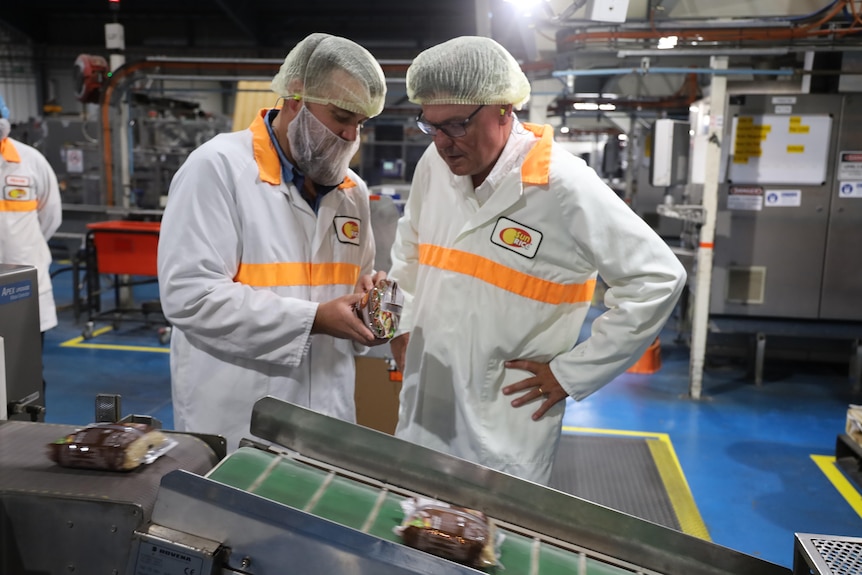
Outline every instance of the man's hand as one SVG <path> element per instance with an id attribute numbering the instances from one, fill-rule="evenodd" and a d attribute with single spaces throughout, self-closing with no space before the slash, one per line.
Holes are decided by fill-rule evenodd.
<path id="1" fill-rule="evenodd" d="M 404 373 L 404 366 L 407 346 L 408 346 L 410 335 L 409 333 L 405 333 L 394 338 L 390 342 L 390 348 L 398 370 L 402 373 Z"/>
<path id="2" fill-rule="evenodd" d="M 387 274 L 383 271 L 379 271 L 371 275 L 372 274 L 367 274 L 360 277 L 355 288 L 355 293 L 359 293 L 362 294 L 367 293 L 380 281 L 386 278 Z"/>
<path id="3" fill-rule="evenodd" d="M 532 420 L 538 420 L 556 403 L 566 398 L 568 394 L 560 385 L 547 363 L 543 363 L 526 360 L 512 360 L 504 362 L 505 367 L 512 369 L 518 369 L 532 372 L 534 376 L 503 388 L 503 395 L 511 395 L 523 391 L 528 392 L 513 400 L 510 404 L 516 408 L 538 399 L 542 400 L 540 407 L 532 416 Z"/>
<path id="4" fill-rule="evenodd" d="M 357 316 L 354 310 L 355 305 L 362 299 L 362 292 L 347 295 L 319 304 L 312 327 L 311 332 L 329 335 L 341 339 L 349 339 L 366 346 L 379 345 L 387 341 L 376 339 L 370 330 Z"/>

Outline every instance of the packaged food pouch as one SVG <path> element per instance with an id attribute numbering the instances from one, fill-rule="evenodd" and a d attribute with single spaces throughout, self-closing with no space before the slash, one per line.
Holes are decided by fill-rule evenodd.
<path id="1" fill-rule="evenodd" d="M 66 467 L 115 471 L 128 471 L 153 461 L 175 446 L 177 442 L 151 426 L 139 423 L 98 423 L 89 425 L 48 444 L 48 457 L 60 465 Z"/>
<path id="2" fill-rule="evenodd" d="M 498 551 L 503 535 L 498 535 L 494 526 L 482 512 L 424 498 L 408 498 L 400 504 L 405 513 L 404 520 L 394 531 L 400 536 L 407 545 L 444 558 L 478 568 L 487 568 L 497 566 Z"/>
<path id="3" fill-rule="evenodd" d="M 378 339 L 391 339 L 397 331 L 403 304 L 403 295 L 396 281 L 385 279 L 380 281 L 367 293 L 363 297 L 356 307 L 356 314 Z"/>

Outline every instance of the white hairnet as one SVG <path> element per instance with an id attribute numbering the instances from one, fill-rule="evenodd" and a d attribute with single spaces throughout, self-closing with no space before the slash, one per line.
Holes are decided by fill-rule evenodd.
<path id="1" fill-rule="evenodd" d="M 471 36 L 466 36 L 453 39 L 428 49 L 419 54 L 408 68 L 406 79 L 408 99 L 421 105 L 446 104 L 462 104 L 481 105 L 512 104 L 519 109 L 530 97 L 530 84 L 517 62 L 505 48 L 490 38 Z"/>
<path id="2" fill-rule="evenodd" d="M 347 39 L 322 33 L 314 33 L 302 40 L 291 50 L 271 84 L 272 90 L 286 98 L 296 98 L 322 104 L 332 104 L 343 109 L 370 117 L 378 115 L 383 109 L 386 90 L 384 74 L 379 64 L 366 49 Z"/>

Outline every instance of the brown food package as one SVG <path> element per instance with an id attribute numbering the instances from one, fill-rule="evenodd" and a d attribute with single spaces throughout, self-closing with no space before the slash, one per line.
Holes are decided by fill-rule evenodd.
<path id="1" fill-rule="evenodd" d="M 66 467 L 119 471 L 131 470 L 139 466 L 148 452 L 160 446 L 166 439 L 165 435 L 148 425 L 139 423 L 120 424 L 116 423 L 101 423 L 87 426 L 48 445 L 48 456 L 60 465 Z"/>
<path id="2" fill-rule="evenodd" d="M 426 505 L 418 508 L 408 520 L 402 534 L 404 542 L 409 546 L 455 561 L 475 566 L 481 566 L 483 549 L 489 541 L 489 531 L 487 519 L 482 513 L 459 507 L 446 507 Z"/>

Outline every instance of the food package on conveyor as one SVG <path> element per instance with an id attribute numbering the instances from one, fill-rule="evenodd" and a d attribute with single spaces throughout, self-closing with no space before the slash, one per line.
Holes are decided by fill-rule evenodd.
<path id="1" fill-rule="evenodd" d="M 127 471 L 135 469 L 141 465 L 151 463 L 177 445 L 177 441 L 169 438 L 156 428 L 143 423 L 96 423 L 87 426 L 48 444 L 48 456 L 61 466 L 66 467 L 115 471 Z"/>
<path id="2" fill-rule="evenodd" d="M 498 566 L 499 549 L 503 536 L 481 511 L 473 510 L 426 498 L 406 498 L 401 504 L 404 515 L 403 523 L 394 529 L 407 545 L 444 558 L 478 568 L 488 568 Z"/>
<path id="3" fill-rule="evenodd" d="M 356 307 L 356 312 L 359 317 L 378 339 L 391 339 L 397 331 L 403 306 L 403 295 L 396 281 L 385 279 L 380 281 L 367 293 L 363 297 Z"/>

